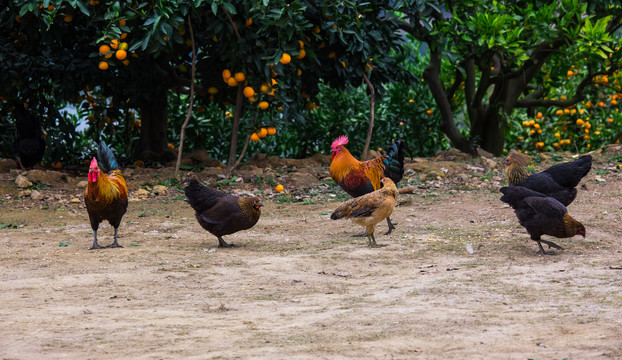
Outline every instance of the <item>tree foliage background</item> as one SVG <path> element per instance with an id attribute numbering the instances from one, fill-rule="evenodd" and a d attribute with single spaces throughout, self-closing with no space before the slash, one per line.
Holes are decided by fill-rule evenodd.
<path id="1" fill-rule="evenodd" d="M 27 104 L 29 110 L 42 118 L 49 145 L 45 160 L 75 163 L 92 154 L 96 142 L 102 139 L 113 145 L 124 160 L 169 161 L 175 157 L 180 125 L 188 108 L 192 66 L 190 31 L 194 34 L 197 55 L 195 84 L 197 92 L 184 151 L 205 148 L 217 160 L 230 161 L 246 138 L 263 127 L 274 126 L 278 134 L 250 143 L 249 156 L 259 151 L 282 156 L 306 157 L 316 152 L 326 152 L 335 136 L 348 133 L 354 153 L 362 149 L 369 116 L 369 90 L 364 77 L 369 79 L 378 96 L 372 148 L 387 146 L 392 139 L 405 137 L 417 154 L 425 156 L 450 145 L 473 154 L 478 146 L 499 155 L 509 146 L 529 151 L 558 150 L 584 151 L 617 140 L 622 129 L 616 98 L 622 95 L 618 82 L 621 6 L 609 1 L 580 2 L 575 0 L 519 2 L 459 1 L 254 1 L 244 0 L 214 1 L 9 0 L 0 13 L 0 62 L 5 66 L 0 75 L 1 156 L 10 156 L 12 109 Z M 223 70 L 244 74 L 244 79 L 231 86 L 224 81 Z M 239 96 L 247 86 L 253 88 L 254 96 Z M 257 105 L 264 101 L 269 105 L 265 111 Z"/>

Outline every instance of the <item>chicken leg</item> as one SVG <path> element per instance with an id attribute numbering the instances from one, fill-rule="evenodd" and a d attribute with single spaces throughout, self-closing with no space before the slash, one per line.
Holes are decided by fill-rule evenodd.
<path id="1" fill-rule="evenodd" d="M 540 252 L 545 255 L 552 255 L 555 253 L 551 251 L 545 251 L 542 245 L 542 243 L 545 243 L 549 248 L 553 247 L 559 250 L 563 250 L 563 248 L 555 243 L 550 241 L 544 240 L 538 239 L 540 240 L 536 240 L 540 249 Z"/>
<path id="2" fill-rule="evenodd" d="M 98 249 L 102 249 L 101 245 L 100 247 L 97 240 L 97 230 L 94 230 L 94 239 L 92 247 L 89 248 L 89 250 Z"/>
<path id="3" fill-rule="evenodd" d="M 232 244 L 227 243 L 221 236 L 218 236 L 219 246 L 220 247 L 235 247 L 235 245 L 231 243 Z"/>
<path id="4" fill-rule="evenodd" d="M 120 245 L 117 240 L 117 228 L 114 228 L 114 240 L 113 244 L 112 244 L 107 247 L 113 248 L 118 247 L 122 247 L 120 248 L 124 247 Z"/>
<path id="5" fill-rule="evenodd" d="M 388 230 L 389 228 L 388 232 L 385 233 L 385 235 L 389 235 L 395 229 L 395 225 L 397 225 L 397 223 L 393 223 L 389 216 L 385 219 L 387 220 Z"/>

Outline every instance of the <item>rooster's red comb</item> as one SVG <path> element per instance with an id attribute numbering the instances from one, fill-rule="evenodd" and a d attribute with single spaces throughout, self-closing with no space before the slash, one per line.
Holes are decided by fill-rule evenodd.
<path id="1" fill-rule="evenodd" d="M 347 136 L 346 135 L 342 135 L 338 137 L 337 138 L 333 143 L 332 142 L 331 148 L 337 148 L 338 146 L 347 144 L 348 142 L 349 141 Z"/>

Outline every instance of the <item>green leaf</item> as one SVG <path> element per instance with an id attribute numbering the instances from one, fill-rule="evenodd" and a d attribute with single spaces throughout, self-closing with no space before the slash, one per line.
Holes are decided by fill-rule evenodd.
<path id="1" fill-rule="evenodd" d="M 59 242 L 59 247 L 67 247 L 70 243 L 71 242 Z"/>
<path id="2" fill-rule="evenodd" d="M 130 243 L 130 246 L 142 246 L 140 244 L 134 243 Z"/>
<path id="3" fill-rule="evenodd" d="M 237 11 L 233 5 L 227 2 L 223 2 L 222 5 L 231 15 L 237 14 Z"/>
<path id="4" fill-rule="evenodd" d="M 76 4 L 80 11 L 87 16 L 90 16 L 90 13 L 88 9 L 82 1 L 78 0 L 77 2 L 76 0 Z"/>
<path id="5" fill-rule="evenodd" d="M 211 9 L 214 15 L 217 15 L 218 11 L 218 5 L 216 1 L 214 1 L 211 6 Z"/>

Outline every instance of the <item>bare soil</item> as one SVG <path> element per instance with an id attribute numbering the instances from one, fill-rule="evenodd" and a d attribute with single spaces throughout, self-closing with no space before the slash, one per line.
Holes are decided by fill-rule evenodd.
<path id="1" fill-rule="evenodd" d="M 595 156 L 594 166 L 569 211 L 587 227 L 587 237 L 553 240 L 564 248 L 547 257 L 537 254 L 537 247 L 517 221 L 511 209 L 500 202 L 498 188 L 505 182 L 501 159 L 414 159 L 401 185 L 415 185 L 413 194 L 401 194 L 393 216 L 398 228 L 386 237 L 386 222 L 378 225 L 376 239 L 382 248 L 366 248 L 366 239 L 351 237 L 363 229 L 347 221 L 330 221 L 329 215 L 346 197 L 329 182 L 326 164 L 319 160 L 305 163 L 269 161 L 239 169 L 240 180 L 223 178 L 221 169 L 207 168 L 196 175 L 227 192 L 260 194 L 266 206 L 256 227 L 224 238 L 236 248 L 216 248 L 217 240 L 198 225 L 179 188 L 169 181 L 173 169 L 126 169 L 132 202 L 119 230 L 122 248 L 88 251 L 93 239 L 79 181 L 86 179 L 86 170 L 67 171 L 41 170 L 28 178 L 40 176 L 30 188 L 39 191 L 42 198 L 34 200 L 15 185 L 16 170 L 1 173 L 0 256 L 0 359 L 152 359 L 173 358 L 196 359 L 335 359 L 346 358 L 373 359 L 622 359 L 622 189 L 619 147 Z M 112 243 L 112 228 L 105 223 L 98 234 L 102 244 Z M 272 191 L 276 182 L 285 184 L 287 194 L 277 194 Z M 168 185 L 166 190 L 153 190 L 158 182 Z M 554 162 L 550 160 L 535 166 L 539 170 Z"/>

